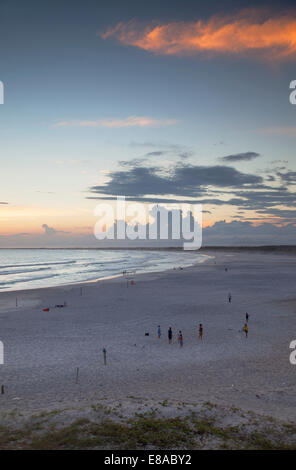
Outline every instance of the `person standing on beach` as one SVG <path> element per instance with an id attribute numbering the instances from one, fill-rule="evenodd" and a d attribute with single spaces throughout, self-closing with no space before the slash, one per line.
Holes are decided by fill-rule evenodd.
<path id="1" fill-rule="evenodd" d="M 199 324 L 199 339 L 202 339 L 203 335 L 203 325 L 201 324 Z"/>
<path id="2" fill-rule="evenodd" d="M 247 339 L 248 335 L 248 326 L 246 322 L 243 329 L 244 331 Z"/>
<path id="3" fill-rule="evenodd" d="M 169 326 L 168 335 L 168 341 L 170 345 L 172 342 L 172 336 L 173 336 L 172 332 L 172 328 L 170 327 Z"/>
<path id="4" fill-rule="evenodd" d="M 246 311 L 246 323 L 248 323 L 249 315 Z"/>
<path id="5" fill-rule="evenodd" d="M 161 337 L 161 328 L 159 324 L 158 327 L 158 331 L 157 329 L 158 335 L 159 340 Z"/>
<path id="6" fill-rule="evenodd" d="M 178 340 L 180 347 L 183 347 L 183 336 L 181 330 L 179 331 Z"/>
<path id="7" fill-rule="evenodd" d="M 229 293 L 228 296 L 229 303 L 231 303 L 232 297 L 231 293 Z"/>

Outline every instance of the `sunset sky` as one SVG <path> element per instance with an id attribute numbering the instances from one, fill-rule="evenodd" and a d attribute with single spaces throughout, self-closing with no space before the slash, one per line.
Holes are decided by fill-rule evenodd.
<path id="1" fill-rule="evenodd" d="M 0 246 L 89 246 L 96 220 L 94 209 L 101 198 L 111 200 L 122 195 L 133 201 L 157 203 L 162 200 L 203 203 L 203 222 L 208 231 L 215 230 L 215 244 L 225 235 L 225 227 L 243 240 L 245 227 L 253 241 L 258 237 L 258 243 L 292 242 L 296 231 L 295 177 L 296 107 L 289 102 L 289 83 L 296 78 L 296 10 L 294 1 L 255 2 L 243 1 L 197 1 L 153 0 L 149 2 L 113 0 L 55 1 L 50 2 L 2 0 L 0 6 L 0 79 L 4 85 L 4 104 L 0 105 L 1 186 L 0 191 Z"/>

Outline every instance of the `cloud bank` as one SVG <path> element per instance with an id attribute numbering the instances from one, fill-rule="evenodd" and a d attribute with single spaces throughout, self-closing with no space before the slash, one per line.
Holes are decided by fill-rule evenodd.
<path id="1" fill-rule="evenodd" d="M 60 230 L 56 230 L 54 227 L 50 227 L 46 224 L 43 224 L 42 227 L 44 230 L 44 234 L 47 236 L 52 236 L 58 234 L 58 233 L 69 234 L 70 232 Z"/>
<path id="2" fill-rule="evenodd" d="M 228 223 L 224 221 L 218 221 L 214 225 L 203 229 L 203 246 L 248 246 L 271 245 L 294 245 L 296 237 L 296 225 L 292 223 L 282 226 L 276 226 L 269 223 L 265 223 L 256 226 L 248 221 L 233 221 Z M 72 234 L 67 237 L 57 234 L 53 237 L 42 234 L 36 235 L 23 233 L 10 236 L 0 236 L 0 248 L 19 247 L 32 247 L 36 248 L 41 247 L 57 248 L 86 247 L 93 248 L 104 247 L 104 242 L 97 240 L 93 234 L 81 235 L 76 235 Z"/>

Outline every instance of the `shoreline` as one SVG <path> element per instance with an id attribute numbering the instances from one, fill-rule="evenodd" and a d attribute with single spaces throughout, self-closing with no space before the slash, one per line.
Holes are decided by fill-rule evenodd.
<path id="1" fill-rule="evenodd" d="M 82 286 L 86 284 L 91 284 L 95 283 L 114 279 L 119 278 L 123 276 L 124 271 L 113 275 L 109 275 L 97 278 L 85 280 L 85 281 L 70 282 L 68 283 L 36 287 L 29 287 L 25 289 L 0 289 L 0 293 L 25 293 L 28 291 L 33 291 L 41 289 L 60 288 L 71 286 Z M 154 274 L 165 272 L 177 269 L 184 269 L 189 268 L 193 266 L 198 265 L 207 261 L 207 257 L 209 259 L 214 258 L 214 256 L 203 254 L 205 258 L 204 260 L 197 261 L 187 266 L 183 267 L 178 267 L 162 269 L 155 271 L 154 270 L 150 271 L 149 270 L 145 271 L 137 271 L 135 268 L 135 276 L 146 275 L 156 273 Z"/>

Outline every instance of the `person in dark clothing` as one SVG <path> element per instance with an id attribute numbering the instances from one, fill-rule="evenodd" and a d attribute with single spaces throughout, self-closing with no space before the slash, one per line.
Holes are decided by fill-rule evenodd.
<path id="1" fill-rule="evenodd" d="M 248 324 L 249 315 L 246 311 L 246 321 Z"/>
<path id="2" fill-rule="evenodd" d="M 228 295 L 229 304 L 230 302 L 231 304 L 232 297 L 230 292 Z"/>
<path id="3" fill-rule="evenodd" d="M 199 339 L 202 339 L 203 335 L 203 326 L 201 323 L 199 326 Z"/>
<path id="4" fill-rule="evenodd" d="M 172 335 L 173 337 L 172 329 L 173 328 L 169 327 L 168 334 L 168 341 L 170 345 L 172 342 Z"/>

